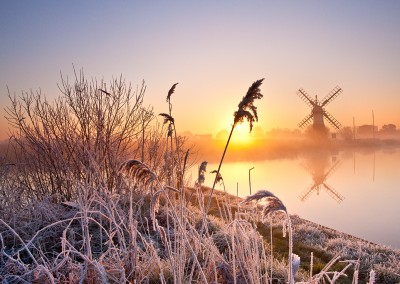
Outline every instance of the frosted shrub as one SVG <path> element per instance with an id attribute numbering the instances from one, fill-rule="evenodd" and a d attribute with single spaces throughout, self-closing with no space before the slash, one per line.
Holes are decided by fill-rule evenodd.
<path id="1" fill-rule="evenodd" d="M 304 224 L 299 225 L 295 227 L 296 232 L 297 233 L 293 235 L 294 241 L 303 243 L 310 246 L 317 246 L 322 248 L 326 242 L 327 241 L 327 237 L 326 236 L 322 231 L 315 227 L 302 223 Z"/>

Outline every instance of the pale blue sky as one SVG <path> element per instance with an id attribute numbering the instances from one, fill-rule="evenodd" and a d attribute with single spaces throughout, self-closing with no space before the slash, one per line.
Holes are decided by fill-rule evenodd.
<path id="1" fill-rule="evenodd" d="M 180 82 L 173 97 L 174 113 L 178 130 L 215 134 L 232 123 L 232 115 L 251 82 L 266 77 L 262 89 L 265 98 L 258 102 L 260 125 L 266 130 L 277 127 L 296 128 L 299 121 L 309 113 L 309 109 L 295 94 L 301 86 L 311 95 L 324 96 L 338 84 L 345 91 L 326 108 L 344 125 L 351 125 L 354 115 L 358 123 L 370 123 L 372 109 L 378 126 L 391 122 L 400 125 L 400 1 L 150 1 L 1 1 L 0 36 L 0 107 L 0 135 L 3 139 L 6 131 L 3 108 L 8 104 L 7 89 L 18 94 L 23 90 L 39 89 L 51 99 L 59 95 L 57 85 L 60 81 L 60 70 L 65 76 L 73 77 L 72 63 L 78 69 L 83 68 L 87 77 L 109 80 L 121 74 L 134 85 L 140 85 L 143 79 L 147 85 L 146 104 L 154 105 L 156 113 L 167 111 L 165 96 L 172 83 Z"/>

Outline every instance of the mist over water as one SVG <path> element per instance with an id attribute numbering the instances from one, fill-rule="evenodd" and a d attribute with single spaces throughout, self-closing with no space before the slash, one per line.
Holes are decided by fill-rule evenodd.
<path id="1" fill-rule="evenodd" d="M 236 194 L 238 189 L 239 196 L 244 197 L 250 194 L 249 185 L 249 169 L 254 168 L 250 173 L 252 194 L 261 189 L 268 189 L 280 198 L 286 206 L 290 214 L 297 214 L 301 217 L 317 223 L 376 243 L 400 249 L 400 224 L 399 220 L 400 212 L 399 202 L 400 196 L 400 148 L 383 148 L 379 149 L 365 148 L 355 148 L 350 150 L 334 152 L 326 151 L 321 151 L 302 153 L 294 157 L 270 160 L 261 160 L 233 162 L 224 162 L 221 169 L 226 189 L 231 194 Z M 208 163 L 205 185 L 212 187 L 214 175 L 209 173 L 218 167 L 218 163 Z M 192 169 L 193 180 L 197 175 L 197 166 Z M 216 189 L 223 190 L 223 185 L 217 184 Z"/>

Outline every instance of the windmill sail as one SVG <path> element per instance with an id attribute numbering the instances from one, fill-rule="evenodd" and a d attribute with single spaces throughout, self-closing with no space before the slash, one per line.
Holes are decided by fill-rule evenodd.
<path id="1" fill-rule="evenodd" d="M 299 128 L 304 128 L 312 123 L 314 129 L 321 131 L 325 131 L 326 128 L 324 122 L 325 117 L 328 121 L 334 128 L 339 129 L 341 128 L 341 124 L 330 114 L 323 108 L 337 97 L 343 90 L 337 85 L 322 101 L 319 101 L 317 95 L 314 100 L 302 89 L 298 89 L 297 95 L 312 109 L 311 114 L 304 118 L 298 125 Z"/>
<path id="2" fill-rule="evenodd" d="M 311 107 L 315 106 L 315 104 L 313 100 L 311 98 L 303 89 L 299 89 L 297 93 L 299 97 Z"/>
<path id="3" fill-rule="evenodd" d="M 313 116 L 313 114 L 311 114 L 309 115 L 302 120 L 298 125 L 299 128 L 303 128 L 311 124 Z"/>
<path id="4" fill-rule="evenodd" d="M 337 161 L 334 165 L 333 163 L 333 167 L 332 165 L 331 167 L 325 174 L 325 179 L 326 179 L 337 169 L 339 164 L 340 164 L 340 161 Z"/>
<path id="5" fill-rule="evenodd" d="M 318 185 L 314 183 L 312 186 L 309 186 L 309 189 L 302 193 L 299 197 L 302 202 L 303 202 L 311 195 L 314 190 L 320 191 L 319 190 Z"/>
<path id="6" fill-rule="evenodd" d="M 335 119 L 330 113 L 325 110 L 324 109 L 324 114 L 325 118 L 329 121 L 331 125 L 335 127 L 336 129 L 340 129 L 341 127 L 341 125 L 338 120 Z"/>
<path id="7" fill-rule="evenodd" d="M 336 86 L 322 101 L 321 106 L 324 107 L 326 105 L 339 95 L 342 91 L 342 89 L 338 86 Z"/>
<path id="8" fill-rule="evenodd" d="M 303 168 L 312 175 L 313 184 L 308 187 L 308 189 L 303 192 L 299 197 L 302 202 L 303 202 L 311 196 L 313 192 L 319 193 L 322 188 L 327 192 L 329 196 L 339 203 L 345 199 L 340 193 L 336 191 L 326 183 L 327 178 L 332 175 L 332 174 L 338 167 L 341 161 L 336 161 L 333 165 L 332 164 L 326 172 L 327 165 L 324 161 L 324 159 L 319 159 L 317 160 L 311 160 L 312 164 L 311 165 L 312 167 L 302 164 Z"/>
<path id="9" fill-rule="evenodd" d="M 344 197 L 332 188 L 327 185 L 328 184 L 323 183 L 323 185 L 329 196 L 330 196 L 339 203 L 344 200 Z"/>

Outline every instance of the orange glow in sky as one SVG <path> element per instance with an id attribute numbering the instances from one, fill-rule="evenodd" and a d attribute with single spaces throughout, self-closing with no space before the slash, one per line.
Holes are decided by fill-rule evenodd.
<path id="1" fill-rule="evenodd" d="M 256 80 L 265 78 L 261 88 L 264 98 L 254 103 L 258 108 L 259 122 L 254 124 L 265 131 L 275 128 L 297 128 L 297 124 L 310 112 L 310 108 L 296 96 L 298 88 L 304 88 L 310 96 L 322 98 L 338 84 L 344 91 L 326 109 L 344 126 L 352 126 L 354 116 L 357 125 L 372 123 L 371 111 L 374 110 L 376 126 L 394 122 L 400 129 L 400 32 L 400 1 L 394 1 L 232 1 L 153 1 L 99 2 L 89 1 L 77 3 L 53 1 L 5 1 L 2 5 L 2 16 L 0 20 L 0 37 L 2 41 L 0 56 L 0 139 L 6 139 L 9 127 L 6 122 L 4 108 L 9 104 L 7 88 L 17 95 L 24 91 L 41 89 L 50 101 L 60 95 L 57 85 L 60 81 L 60 71 L 72 81 L 74 77 L 72 64 L 78 70 L 82 68 L 89 81 L 93 78 L 110 80 L 121 75 L 135 87 L 145 80 L 147 87 L 144 104 L 154 106 L 155 113 L 167 112 L 168 106 L 165 101 L 168 90 L 174 83 L 179 82 L 172 99 L 174 116 L 178 132 L 206 133 L 214 135 L 224 129 L 229 131 L 233 113 L 250 85 Z M 238 129 L 233 139 L 246 143 L 246 136 Z M 242 128 L 249 128 L 245 122 Z"/>
<path id="2" fill-rule="evenodd" d="M 251 135 L 249 131 L 249 128 L 248 123 L 240 123 L 235 127 L 234 132 L 232 135 L 232 144 L 234 147 L 236 143 L 236 145 L 246 147 L 244 146 L 249 146 L 254 140 Z"/>

